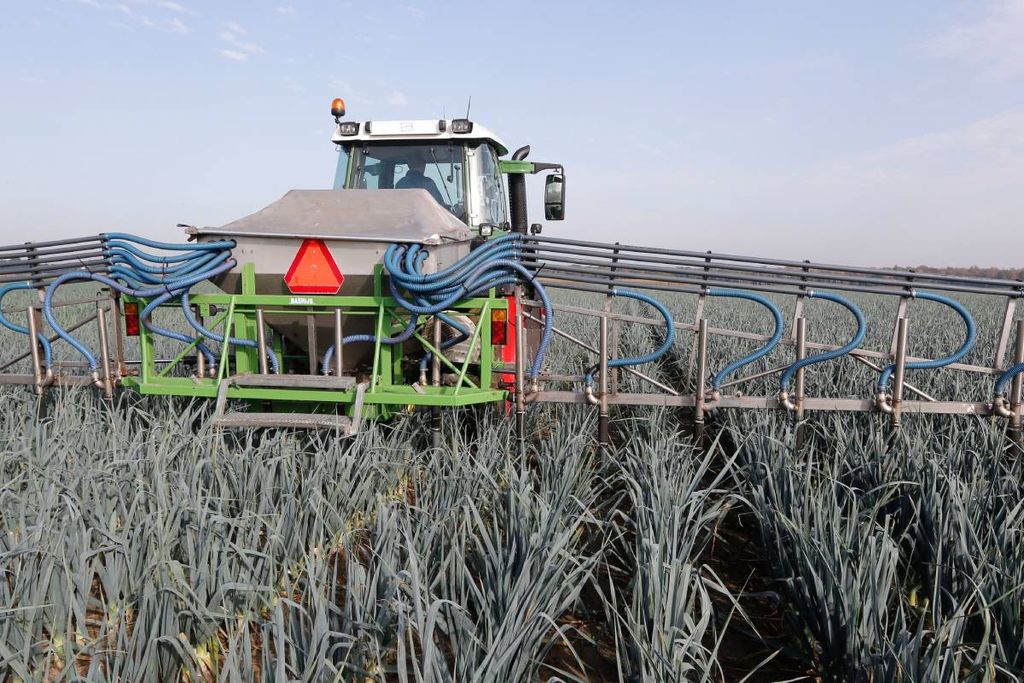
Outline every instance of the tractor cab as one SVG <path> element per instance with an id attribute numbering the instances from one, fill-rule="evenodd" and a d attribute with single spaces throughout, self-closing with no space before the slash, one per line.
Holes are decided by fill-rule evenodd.
<path id="1" fill-rule="evenodd" d="M 476 233 L 485 238 L 499 232 L 514 230 L 525 233 L 527 229 L 524 175 L 544 170 L 556 171 L 545 180 L 545 215 L 548 220 L 561 220 L 564 213 L 564 177 L 559 164 L 537 164 L 525 161 L 530 148 L 524 147 L 507 160 L 508 148 L 492 131 L 468 119 L 445 119 L 382 121 L 342 121 L 344 103 L 337 99 L 332 109 L 337 125 L 332 140 L 338 148 L 339 155 L 333 188 L 337 190 L 360 189 L 421 189 L 427 191 L 437 203 Z"/>
<path id="2" fill-rule="evenodd" d="M 336 99 L 331 106 L 337 127 L 331 140 L 338 146 L 339 156 L 334 185 L 334 190 L 394 190 L 417 189 L 426 191 L 435 202 L 470 229 L 477 245 L 490 238 L 510 232 L 538 234 L 541 230 L 540 224 L 529 225 L 527 215 L 526 175 L 547 172 L 544 195 L 545 216 L 546 220 L 562 220 L 564 216 L 564 177 L 561 164 L 526 162 L 530 147 L 522 147 L 507 159 L 508 148 L 493 132 L 467 118 L 390 121 L 342 121 L 345 111 L 344 100 Z M 515 311 L 515 299 L 509 294 L 506 298 L 507 310 L 499 311 L 500 320 L 492 320 L 492 338 L 503 362 L 511 366 L 516 360 L 514 325 L 508 311 Z M 525 346 L 535 350 L 540 340 L 540 325 L 533 320 L 524 324 Z M 510 373 L 500 373 L 498 385 L 507 386 L 514 380 Z"/>
<path id="3" fill-rule="evenodd" d="M 484 225 L 508 230 L 509 219 L 504 184 L 498 158 L 508 152 L 501 141 L 487 129 L 466 120 L 449 120 L 341 122 L 332 141 L 338 145 L 339 153 L 334 189 L 424 189 L 440 205 L 476 232 Z"/>

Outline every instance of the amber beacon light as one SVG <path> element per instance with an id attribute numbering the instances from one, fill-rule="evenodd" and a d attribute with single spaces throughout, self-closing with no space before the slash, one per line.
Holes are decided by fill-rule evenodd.
<path id="1" fill-rule="evenodd" d="M 344 116 L 346 111 L 345 102 L 343 98 L 336 98 L 332 101 L 331 108 L 331 113 L 334 118 L 338 119 Z"/>

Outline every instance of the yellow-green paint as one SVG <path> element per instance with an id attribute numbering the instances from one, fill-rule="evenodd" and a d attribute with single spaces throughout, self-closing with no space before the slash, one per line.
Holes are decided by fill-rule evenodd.
<path id="1" fill-rule="evenodd" d="M 447 312 L 467 315 L 476 323 L 467 358 L 458 368 L 434 347 L 432 342 L 416 331 L 413 336 L 425 350 L 436 354 L 442 364 L 459 378 L 456 387 L 414 387 L 402 379 L 402 345 L 389 346 L 376 341 L 374 350 L 371 384 L 363 399 L 370 417 L 390 414 L 411 406 L 460 406 L 506 400 L 506 391 L 492 388 L 494 357 L 489 320 L 490 311 L 508 308 L 507 300 L 492 290 L 485 296 L 466 299 L 451 306 Z M 194 294 L 190 299 L 200 312 L 208 327 L 238 338 L 256 341 L 256 308 L 262 309 L 264 314 L 291 313 L 332 316 L 338 307 L 347 316 L 375 316 L 375 332 L 378 340 L 406 327 L 408 312 L 393 299 L 384 295 L 386 274 L 379 264 L 375 269 L 373 296 L 260 294 L 256 290 L 255 269 L 251 263 L 242 264 L 241 294 Z M 144 394 L 215 398 L 219 385 L 232 373 L 259 372 L 258 352 L 255 348 L 221 344 L 216 378 L 167 377 L 172 368 L 195 351 L 196 343 L 189 344 L 165 367 L 157 369 L 152 332 L 144 327 L 140 332 L 141 367 L 139 377 L 124 377 L 123 384 Z M 309 388 L 270 388 L 229 386 L 227 398 L 271 403 L 274 410 L 293 411 L 304 406 L 310 411 L 335 410 L 330 406 L 345 405 L 350 411 L 355 400 L 355 390 L 329 390 Z M 470 360 L 478 345 L 480 349 L 480 385 L 469 377 Z M 269 344 L 284 367 L 286 361 L 282 339 L 275 334 Z"/>
<path id="2" fill-rule="evenodd" d="M 462 365 L 459 371 L 458 380 L 456 385 L 454 394 L 458 395 L 460 390 L 467 379 L 466 373 L 480 337 L 481 329 L 486 326 L 489 327 L 489 303 L 485 303 L 480 312 L 479 318 L 480 324 L 475 326 L 470 342 L 470 345 Z"/>

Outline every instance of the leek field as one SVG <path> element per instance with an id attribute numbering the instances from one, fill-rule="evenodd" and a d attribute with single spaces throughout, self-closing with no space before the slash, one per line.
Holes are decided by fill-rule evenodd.
<path id="1" fill-rule="evenodd" d="M 908 416 L 897 434 L 880 415 L 809 415 L 797 440 L 792 419 L 783 413 L 717 411 L 705 442 L 696 442 L 681 411 L 625 408 L 613 411 L 614 448 L 600 453 L 595 447 L 596 411 L 588 406 L 534 405 L 527 416 L 531 432 L 527 457 L 517 455 L 511 421 L 495 408 L 445 413 L 443 447 L 431 449 L 426 417 L 414 414 L 370 426 L 353 438 L 285 432 L 216 432 L 206 425 L 213 405 L 119 393 L 111 407 L 88 390 L 51 391 L 41 406 L 28 389 L 3 388 L 0 416 L 0 680 L 477 682 L 580 681 L 1018 681 L 1024 677 L 1024 454 L 1005 434 L 1005 424 L 981 419 Z M 809 395 L 870 395 L 874 371 L 845 358 L 807 371 Z M 959 327 L 923 309 L 912 313 L 914 354 L 937 354 L 957 343 Z M 980 400 L 992 390 L 989 381 L 935 370 L 907 378 L 932 395 Z M 714 304 L 707 311 L 711 324 L 764 332 L 764 316 L 740 303 Z M 859 301 L 870 318 L 869 348 L 888 349 L 895 304 L 866 297 Z M 849 322 L 808 304 L 809 338 L 826 343 L 850 336 Z M 692 339 L 682 334 L 671 357 L 642 371 L 677 386 L 684 380 Z M 622 355 L 649 349 L 658 342 L 658 328 L 635 326 L 623 328 Z M 585 353 L 555 344 L 550 371 L 576 374 L 592 361 Z M 750 341 L 712 338 L 710 366 L 716 368 L 750 348 Z M 998 303 L 965 299 L 982 324 L 1003 314 Z M 597 324 L 565 315 L 558 326 L 590 338 Z M 691 319 L 695 301 L 681 296 L 669 302 L 681 320 Z M 749 394 L 775 393 L 771 376 L 742 387 Z M 3 359 L 23 352 L 24 340 L 6 337 Z M 616 311 L 645 313 L 637 302 L 616 302 Z M 637 379 L 623 374 L 623 389 L 641 389 Z M 976 353 L 991 354 L 992 340 L 982 340 Z"/>

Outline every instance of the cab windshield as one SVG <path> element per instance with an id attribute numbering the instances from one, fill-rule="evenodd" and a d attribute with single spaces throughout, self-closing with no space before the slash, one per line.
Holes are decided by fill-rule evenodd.
<path id="1" fill-rule="evenodd" d="M 464 149 L 462 145 L 448 142 L 436 144 L 418 142 L 414 143 L 377 143 L 357 145 L 351 150 L 350 169 L 345 187 L 351 189 L 424 189 L 442 206 L 465 223 L 467 218 L 464 185 L 464 170 L 465 166 Z"/>

